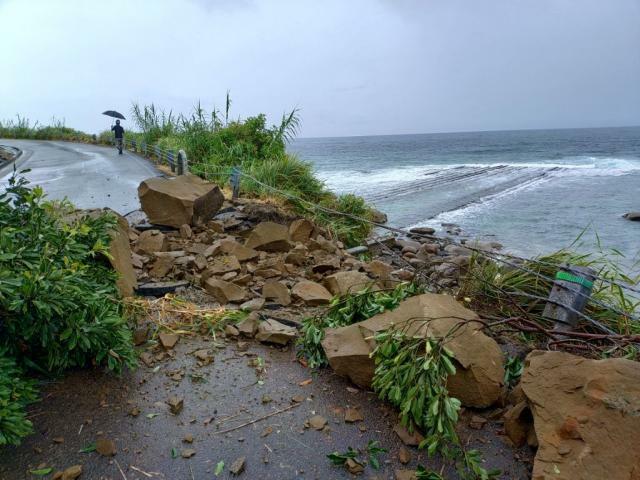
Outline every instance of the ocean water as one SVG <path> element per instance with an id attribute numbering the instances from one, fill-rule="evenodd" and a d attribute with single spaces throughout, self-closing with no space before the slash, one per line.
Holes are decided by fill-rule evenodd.
<path id="1" fill-rule="evenodd" d="M 599 243 L 604 249 L 616 249 L 625 255 L 624 263 L 636 270 L 640 261 L 640 222 L 631 222 L 620 217 L 626 212 L 640 210 L 640 127 L 620 128 L 538 130 L 298 139 L 290 145 L 290 151 L 313 163 L 318 174 L 335 193 L 357 193 L 388 214 L 390 225 L 402 227 L 429 226 L 440 228 L 442 223 L 456 223 L 470 236 L 498 240 L 511 252 L 529 256 L 569 246 L 583 232 L 580 249 L 590 249 Z"/>

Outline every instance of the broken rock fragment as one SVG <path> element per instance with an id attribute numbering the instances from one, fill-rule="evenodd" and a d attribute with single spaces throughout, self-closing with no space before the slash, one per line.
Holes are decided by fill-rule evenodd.
<path id="1" fill-rule="evenodd" d="M 152 254 L 156 252 L 160 252 L 167 251 L 169 247 L 167 236 L 158 230 L 153 229 L 143 231 L 139 236 L 136 242 L 136 251 L 139 253 L 148 254 Z"/>
<path id="2" fill-rule="evenodd" d="M 345 422 L 349 423 L 353 423 L 364 420 L 364 418 L 360 410 L 356 408 L 347 408 L 345 412 L 345 416 L 344 418 Z"/>
<path id="3" fill-rule="evenodd" d="M 288 252 L 293 246 L 289 239 L 289 230 L 286 226 L 271 222 L 262 222 L 255 227 L 246 241 L 245 246 L 252 249 L 270 252 Z"/>
<path id="4" fill-rule="evenodd" d="M 179 339 L 178 335 L 169 333 L 165 333 L 163 332 L 158 335 L 159 340 L 162 346 L 166 349 L 171 349 L 175 346 Z"/>
<path id="5" fill-rule="evenodd" d="M 340 272 L 327 276 L 324 281 L 325 287 L 334 295 L 341 295 L 349 293 L 353 294 L 363 290 L 369 286 L 373 282 L 365 273 L 353 271 L 348 271 L 344 272 Z"/>
<path id="6" fill-rule="evenodd" d="M 424 436 L 419 432 L 415 428 L 411 433 L 407 428 L 400 424 L 397 424 L 393 429 L 394 433 L 398 436 L 405 445 L 410 446 L 417 446 L 424 440 Z"/>
<path id="7" fill-rule="evenodd" d="M 262 294 L 264 298 L 269 300 L 273 300 L 280 305 L 286 306 L 291 303 L 291 299 L 290 295 L 289 290 L 285 284 L 281 282 L 275 281 L 266 281 L 262 289 Z"/>
<path id="8" fill-rule="evenodd" d="M 103 437 L 99 437 L 96 441 L 96 450 L 100 455 L 108 457 L 115 456 L 117 451 L 114 441 Z"/>
<path id="9" fill-rule="evenodd" d="M 297 336 L 297 332 L 295 328 L 285 325 L 273 319 L 268 319 L 258 324 L 257 334 L 255 336 L 256 339 L 262 342 L 273 343 L 280 345 L 285 345 Z"/>
<path id="10" fill-rule="evenodd" d="M 196 176 L 187 174 L 172 178 L 154 177 L 143 181 L 138 188 L 138 193 L 143 210 L 152 224 L 163 225 L 179 228 L 184 224 L 193 225 L 202 225 L 212 218 L 218 211 L 223 203 L 224 197 L 219 187 Z"/>
<path id="11" fill-rule="evenodd" d="M 315 282 L 305 280 L 298 283 L 293 287 L 292 292 L 293 296 L 300 299 L 308 305 L 315 306 L 327 304 L 331 301 L 332 295 L 328 290 L 321 285 Z"/>
<path id="12" fill-rule="evenodd" d="M 313 223 L 306 219 L 297 219 L 290 224 L 289 229 L 290 240 L 294 242 L 300 242 L 304 243 L 308 241 L 314 229 Z"/>
<path id="13" fill-rule="evenodd" d="M 325 427 L 327 423 L 327 419 L 322 416 L 318 415 L 313 415 L 307 422 L 309 427 L 314 429 L 317 430 L 321 430 Z"/>
<path id="14" fill-rule="evenodd" d="M 175 396 L 171 396 L 167 401 L 167 403 L 170 409 L 171 413 L 175 415 L 179 414 L 182 410 L 184 405 L 184 400 L 180 397 Z"/>
<path id="15" fill-rule="evenodd" d="M 232 302 L 242 302 L 246 297 L 247 293 L 245 289 L 233 283 L 215 278 L 208 278 L 203 285 L 204 289 L 218 301 L 222 305 Z"/>
<path id="16" fill-rule="evenodd" d="M 250 315 L 236 325 L 241 335 L 248 337 L 252 337 L 256 334 L 258 330 L 259 318 L 257 313 L 253 312 Z"/>
<path id="17" fill-rule="evenodd" d="M 74 480 L 78 478 L 82 473 L 82 466 L 80 465 L 76 465 L 69 467 L 63 471 L 61 479 L 64 480 Z"/>
<path id="18" fill-rule="evenodd" d="M 243 456 L 238 458 L 233 462 L 229 468 L 229 472 L 230 471 L 232 475 L 238 475 L 244 471 L 246 461 L 246 457 Z"/>

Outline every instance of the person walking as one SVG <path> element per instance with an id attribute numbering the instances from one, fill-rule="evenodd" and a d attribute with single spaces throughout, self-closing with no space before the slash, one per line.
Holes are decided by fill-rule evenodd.
<path id="1" fill-rule="evenodd" d="M 110 128 L 114 132 L 116 141 L 116 145 L 118 149 L 119 154 L 122 155 L 123 151 L 123 143 L 124 129 L 120 124 L 120 120 L 116 120 L 116 124 Z"/>

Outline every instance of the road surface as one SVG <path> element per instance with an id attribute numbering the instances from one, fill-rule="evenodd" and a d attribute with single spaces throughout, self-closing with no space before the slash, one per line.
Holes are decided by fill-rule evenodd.
<path id="1" fill-rule="evenodd" d="M 0 139 L 0 144 L 19 147 L 23 152 L 16 165 L 18 170 L 28 168 L 32 170 L 25 175 L 33 185 L 42 185 L 49 199 L 62 199 L 66 197 L 79 208 L 98 208 L 109 207 L 122 215 L 140 208 L 137 191 L 140 181 L 161 174 L 149 161 L 126 151 L 120 156 L 115 148 L 86 144 L 50 141 L 12 140 Z M 0 171 L 0 185 L 5 186 L 12 173 L 11 166 Z"/>

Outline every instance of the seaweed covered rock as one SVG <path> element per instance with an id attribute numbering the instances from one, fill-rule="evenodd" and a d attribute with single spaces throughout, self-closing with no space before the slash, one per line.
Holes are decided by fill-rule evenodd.
<path id="1" fill-rule="evenodd" d="M 406 326 L 408 335 L 416 335 L 434 337 L 443 337 L 449 333 L 449 338 L 445 344 L 453 354 L 456 360 L 456 374 L 449 378 L 448 387 L 451 395 L 459 399 L 464 406 L 479 407 L 488 407 L 498 400 L 502 392 L 504 372 L 500 348 L 495 341 L 480 330 L 481 324 L 472 321 L 478 318 L 474 312 L 462 306 L 451 296 L 435 294 L 424 294 L 406 299 L 395 309 L 372 317 L 367 320 L 344 327 L 326 330 L 322 346 L 332 368 L 339 374 L 350 378 L 355 384 L 366 388 L 371 385 L 375 368 L 374 360 L 370 356 L 374 346 L 371 336 L 392 326 Z"/>
<path id="2" fill-rule="evenodd" d="M 142 208 L 152 224 L 169 226 L 179 228 L 183 225 L 200 225 L 213 217 L 221 207 L 224 201 L 224 197 L 219 187 L 214 184 L 205 181 L 194 175 L 182 175 L 174 178 L 155 177 L 142 181 L 138 188 L 138 193 Z"/>
<path id="3" fill-rule="evenodd" d="M 533 415 L 535 432 L 539 446 L 534 463 L 532 478 L 536 480 L 563 480 L 640 479 L 640 363 L 620 358 L 592 360 L 562 352 L 550 352 L 534 351 L 527 357 L 521 385 L 529 407 Z"/>

